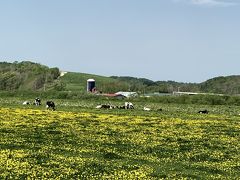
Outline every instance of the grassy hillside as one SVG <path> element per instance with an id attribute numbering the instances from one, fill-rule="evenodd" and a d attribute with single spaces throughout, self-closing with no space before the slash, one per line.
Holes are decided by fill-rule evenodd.
<path id="1" fill-rule="evenodd" d="M 57 68 L 50 68 L 46 66 L 39 64 L 27 61 L 25 61 L 18 63 L 19 62 L 10 63 L 4 62 L 0 62 L 0 90 L 14 91 L 17 90 L 44 90 L 47 86 L 50 90 L 51 86 L 52 88 L 57 85 L 57 81 L 56 81 L 59 76 L 59 69 Z"/>
<path id="2" fill-rule="evenodd" d="M 60 81 L 65 84 L 65 90 L 70 91 L 86 91 L 87 84 L 87 80 L 90 79 L 94 79 L 96 82 L 96 86 L 98 90 L 99 91 L 110 92 L 114 92 L 118 89 L 124 88 L 125 83 L 120 83 L 116 80 L 112 78 L 108 77 L 101 76 L 97 75 L 83 73 L 69 72 L 60 78 Z"/>
<path id="3" fill-rule="evenodd" d="M 51 90 L 61 92 L 61 91 L 68 92 L 86 92 L 87 79 L 95 79 L 96 83 L 97 91 L 107 93 L 112 93 L 120 91 L 135 91 L 139 93 L 139 94 L 156 92 L 165 93 L 171 93 L 178 90 L 183 91 L 199 92 L 218 93 L 232 95 L 240 94 L 240 76 L 217 77 L 198 84 L 196 83 L 186 83 L 171 81 L 152 81 L 148 79 L 143 78 L 129 77 L 122 77 L 114 76 L 108 77 L 91 74 L 73 72 L 69 72 L 60 78 L 60 73 L 58 68 L 50 68 L 46 66 L 40 64 L 27 61 L 21 62 L 13 62 L 15 63 L 0 62 L 0 91 L 14 91 L 18 90 L 23 91 L 47 91 Z"/>
<path id="4" fill-rule="evenodd" d="M 240 94 L 240 76 L 238 75 L 234 76 L 230 76 L 222 77 L 224 76 L 218 77 L 216 77 L 208 80 L 204 82 L 199 85 L 201 90 L 201 91 L 208 92 L 216 93 L 229 94 Z"/>

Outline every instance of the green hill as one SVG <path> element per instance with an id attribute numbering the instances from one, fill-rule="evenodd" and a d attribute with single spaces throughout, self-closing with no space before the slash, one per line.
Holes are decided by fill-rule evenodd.
<path id="1" fill-rule="evenodd" d="M 0 62 L 0 90 L 3 91 L 46 91 L 50 90 L 65 91 L 84 91 L 85 93 L 87 79 L 92 78 L 96 80 L 96 84 L 98 91 L 109 92 L 115 92 L 120 89 L 121 90 L 127 90 L 129 86 L 127 82 L 120 82 L 114 78 L 95 75 L 91 74 L 71 72 L 66 73 L 64 76 L 60 76 L 61 73 L 58 68 L 50 68 L 46 66 L 28 61 L 24 61 L 22 62 L 16 62 L 12 63 L 4 62 Z"/>
<path id="2" fill-rule="evenodd" d="M 153 81 L 148 79 L 142 78 L 130 77 L 126 76 L 124 77 L 114 76 L 108 77 L 91 74 L 73 72 L 69 72 L 62 76 L 60 75 L 61 73 L 58 68 L 50 68 L 46 66 L 28 61 L 24 61 L 22 62 L 16 62 L 12 63 L 4 62 L 0 62 L 0 91 L 40 91 L 38 92 L 53 90 L 53 91 L 76 92 L 86 92 L 87 80 L 90 79 L 95 79 L 96 83 L 96 87 L 99 92 L 110 93 L 121 91 L 134 91 L 140 93 L 150 93 L 154 92 L 165 93 L 171 93 L 174 91 L 203 92 L 213 93 L 217 93 L 233 95 L 240 94 L 240 76 L 235 76 L 217 77 L 213 78 L 201 83 L 181 83 L 173 81 Z"/>
<path id="3" fill-rule="evenodd" d="M 57 82 L 57 78 L 59 77 L 60 73 L 58 68 L 49 68 L 46 66 L 28 61 L 24 61 L 19 63 L 18 62 L 10 63 L 4 62 L 0 62 L 0 90 L 10 91 L 13 90 L 34 90 L 32 91 L 40 90 L 44 90 L 47 86 L 48 88 L 56 86 Z"/>
<path id="4" fill-rule="evenodd" d="M 240 94 L 240 76 L 238 75 L 234 75 L 236 76 L 225 76 L 227 77 L 222 76 L 213 78 L 208 80 L 204 82 L 199 84 L 199 89 L 204 92 L 218 93 L 223 94 Z"/>
<path id="5" fill-rule="evenodd" d="M 65 90 L 70 91 L 86 91 L 87 85 L 87 80 L 90 79 L 94 79 L 96 82 L 96 86 L 98 91 L 106 92 L 110 93 L 111 92 L 115 92 L 120 89 L 121 89 L 125 90 L 127 86 L 125 82 L 120 82 L 117 80 L 110 77 L 101 76 L 97 75 L 83 73 L 69 72 L 60 78 L 60 80 L 65 86 Z"/>

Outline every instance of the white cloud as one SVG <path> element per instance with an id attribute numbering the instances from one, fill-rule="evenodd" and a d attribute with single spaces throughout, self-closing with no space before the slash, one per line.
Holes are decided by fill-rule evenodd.
<path id="1" fill-rule="evenodd" d="M 181 2 L 190 3 L 196 5 L 215 6 L 230 6 L 237 5 L 237 3 L 233 1 L 229 0 L 231 1 L 227 0 L 172 0 L 175 2 Z"/>

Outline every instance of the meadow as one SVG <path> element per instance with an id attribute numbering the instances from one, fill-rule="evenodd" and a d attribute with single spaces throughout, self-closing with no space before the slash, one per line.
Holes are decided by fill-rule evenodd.
<path id="1" fill-rule="evenodd" d="M 0 179 L 240 179 L 240 108 L 236 106 L 187 105 L 135 102 L 135 110 L 124 110 L 114 109 L 110 110 L 100 109 L 95 109 L 96 105 L 103 102 L 72 100 L 56 100 L 57 110 L 53 111 L 46 110 L 44 106 L 21 106 L 23 99 L 13 98 L 3 98 L 0 102 Z M 197 111 L 203 109 L 208 109 L 210 114 L 198 114 Z M 145 106 L 151 107 L 151 111 L 147 112 L 141 109 Z M 114 101 L 113 104 L 120 105 L 122 101 Z"/>

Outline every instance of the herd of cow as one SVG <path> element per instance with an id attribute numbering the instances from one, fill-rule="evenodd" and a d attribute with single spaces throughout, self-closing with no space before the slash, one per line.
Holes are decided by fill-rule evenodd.
<path id="1" fill-rule="evenodd" d="M 134 109 L 133 103 L 129 102 L 124 102 L 126 103 L 122 106 L 118 106 L 107 104 L 102 104 L 95 107 L 98 109 Z M 50 109 L 54 111 L 55 109 L 55 103 L 52 101 L 46 101 L 46 109 Z M 34 102 L 32 104 L 38 106 L 42 105 L 41 104 L 41 99 L 39 98 L 35 98 Z M 209 111 L 207 110 L 201 110 L 197 112 L 200 114 L 208 114 Z M 24 100 L 23 105 L 30 105 L 31 103 L 29 101 L 25 101 Z M 144 107 L 143 110 L 146 111 L 150 111 L 151 109 L 147 107 Z M 158 109 L 161 111 L 162 111 L 162 109 Z"/>
<path id="2" fill-rule="evenodd" d="M 124 102 L 126 103 L 122 106 L 117 106 L 108 104 L 104 104 L 98 105 L 95 107 L 98 109 L 134 109 L 133 103 L 129 102 Z M 197 112 L 200 114 L 208 114 L 209 112 L 209 111 L 205 109 L 206 110 L 201 110 Z M 145 111 L 151 111 L 151 108 L 145 107 L 142 109 Z M 159 111 L 163 111 L 161 107 L 160 109 L 157 110 Z"/>
<path id="3" fill-rule="evenodd" d="M 122 106 L 118 106 L 106 104 L 104 104 L 96 106 L 97 109 L 116 109 L 114 108 L 121 109 L 134 109 L 134 107 L 132 103 L 130 102 L 124 102 L 126 103 Z"/>
<path id="4" fill-rule="evenodd" d="M 108 104 L 104 104 L 98 105 L 95 107 L 98 109 L 134 109 L 133 103 L 129 102 L 124 102 L 126 103 L 122 106 L 117 106 Z M 208 114 L 209 111 L 207 110 L 201 110 L 197 112 L 200 114 Z M 146 111 L 151 111 L 151 108 L 147 107 L 143 107 L 143 110 Z M 159 111 L 163 111 L 161 107 L 160 109 L 157 110 Z"/>
<path id="5" fill-rule="evenodd" d="M 48 109 L 52 109 L 54 112 L 55 108 L 55 103 L 52 101 L 46 101 L 46 108 Z M 41 99 L 40 98 L 36 98 L 32 104 L 38 106 L 42 105 L 41 104 Z M 24 100 L 23 105 L 31 105 L 31 102 L 29 101 L 25 101 Z"/>

